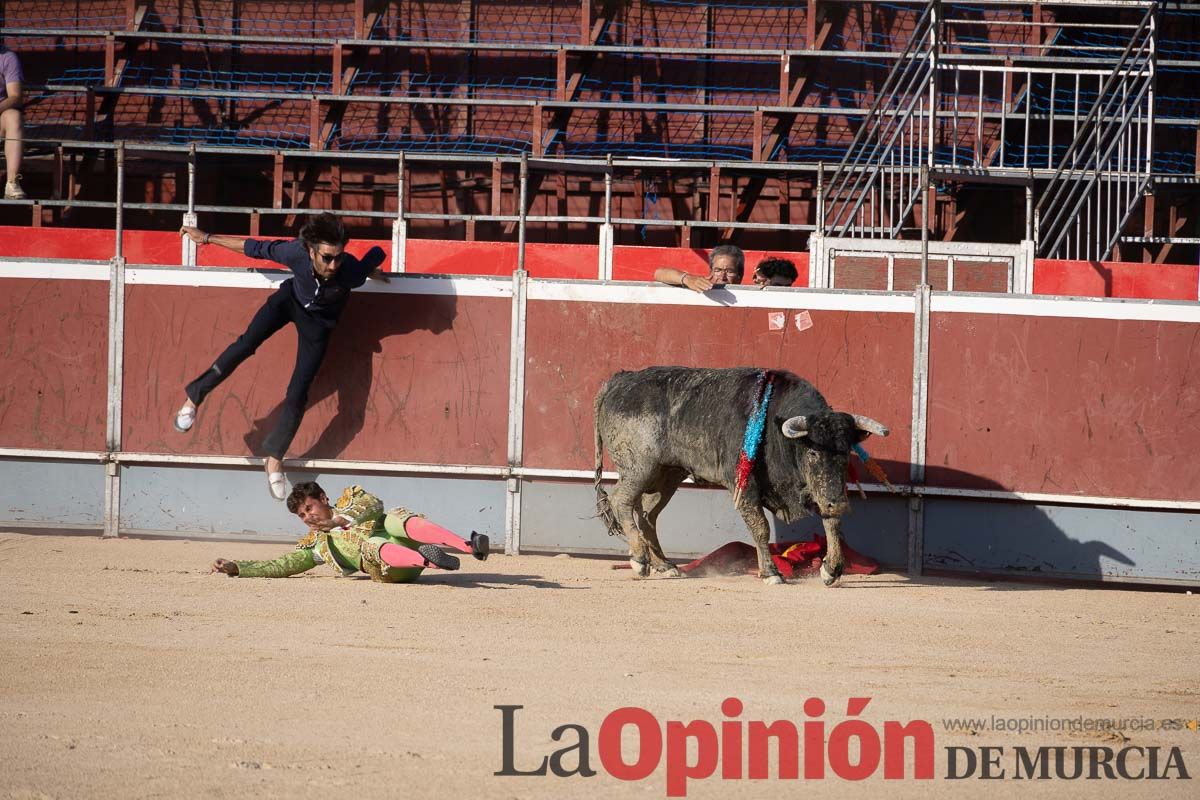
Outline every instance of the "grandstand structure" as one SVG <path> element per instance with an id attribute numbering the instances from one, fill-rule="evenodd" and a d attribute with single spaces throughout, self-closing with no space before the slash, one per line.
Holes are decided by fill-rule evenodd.
<path id="1" fill-rule="evenodd" d="M 1036 258 L 1197 263 L 1200 208 L 1200 7 L 1190 3 L 1114 0 L 1103 2 L 756 0 L 429 0 L 425 2 L 208 0 L 9 0 L 1 4 L 4 42 L 21 56 L 27 78 L 25 183 L 31 200 L 0 205 L 0 219 L 8 224 L 112 226 L 117 143 L 123 142 L 124 226 L 153 229 L 177 228 L 182 213 L 200 213 L 208 229 L 265 235 L 288 231 L 298 211 L 329 207 L 349 216 L 357 236 L 386 238 L 401 214 L 411 237 L 516 240 L 595 243 L 605 228 L 616 243 L 702 247 L 730 239 L 749 248 L 820 251 L 830 241 L 919 240 L 1023 246 Z"/>

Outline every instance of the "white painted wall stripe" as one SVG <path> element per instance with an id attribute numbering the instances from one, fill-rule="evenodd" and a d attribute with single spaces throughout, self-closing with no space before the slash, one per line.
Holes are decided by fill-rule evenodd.
<path id="1" fill-rule="evenodd" d="M 573 302 L 628 303 L 681 306 L 862 311 L 913 313 L 915 300 L 908 294 L 799 289 L 764 290 L 748 287 L 721 289 L 702 294 L 675 287 L 646 283 L 609 283 L 536 279 L 529 282 L 529 299 Z M 969 313 L 1026 316 L 1200 323 L 1200 302 L 982 294 L 932 293 L 932 313 Z M 183 268 L 139 266 L 126 269 L 126 284 L 228 288 L 273 289 L 289 275 L 285 271 L 223 268 Z M 411 274 L 392 275 L 388 284 L 371 281 L 359 290 L 372 293 L 500 297 L 512 297 L 511 278 L 425 275 Z M 108 261 L 9 260 L 0 258 L 0 278 L 108 281 Z"/>
<path id="2" fill-rule="evenodd" d="M 76 262 L 28 260 L 17 261 L 0 259 L 0 278 L 67 280 L 90 280 L 109 281 L 109 261 L 83 262 Z"/>
<path id="3" fill-rule="evenodd" d="M 933 293 L 931 307 L 932 313 L 969 313 L 1023 316 L 1155 321 L 1200 323 L 1200 303 L 1179 301 L 1113 299 L 1109 298 L 1076 298 L 991 295 L 943 294 Z"/>
<path id="4" fill-rule="evenodd" d="M 534 280 L 529 283 L 529 299 L 574 302 L 619 303 L 657 305 L 680 305 L 718 308 L 723 307 L 786 309 L 865 311 L 913 313 L 915 301 L 912 295 L 800 289 L 761 290 L 755 287 L 722 288 L 701 294 L 683 288 L 651 283 L 597 283 L 570 281 Z"/>

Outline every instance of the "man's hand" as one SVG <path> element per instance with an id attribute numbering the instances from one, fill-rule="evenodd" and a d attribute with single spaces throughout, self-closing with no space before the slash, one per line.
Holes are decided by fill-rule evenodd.
<path id="1" fill-rule="evenodd" d="M 381 267 L 376 267 L 368 276 L 368 278 L 378 280 L 385 283 L 389 283 L 390 280 L 387 272 L 383 271 Z"/>
<path id="2" fill-rule="evenodd" d="M 324 532 L 328 532 L 337 528 L 343 527 L 350 523 L 343 517 L 334 515 L 330 520 L 318 523 L 314 527 L 319 530 Z"/>
<path id="3" fill-rule="evenodd" d="M 191 226 L 183 226 L 180 231 L 182 235 L 186 236 L 198 245 L 205 244 L 206 233 L 198 228 Z"/>
<path id="4" fill-rule="evenodd" d="M 696 292 L 701 293 L 706 292 L 712 289 L 715 285 L 705 276 L 696 275 L 690 274 L 684 274 L 681 279 L 681 285 Z"/>
<path id="5" fill-rule="evenodd" d="M 236 562 L 230 561 L 224 559 L 218 558 L 211 566 L 210 574 L 220 572 L 230 576 L 236 576 L 240 573 Z"/>

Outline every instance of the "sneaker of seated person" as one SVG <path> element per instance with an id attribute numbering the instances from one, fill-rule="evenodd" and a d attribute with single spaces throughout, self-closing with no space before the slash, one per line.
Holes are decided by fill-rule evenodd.
<path id="1" fill-rule="evenodd" d="M 17 174 L 13 179 L 8 181 L 5 186 L 4 199 L 19 200 L 26 199 L 26 195 L 20 183 L 21 175 Z"/>

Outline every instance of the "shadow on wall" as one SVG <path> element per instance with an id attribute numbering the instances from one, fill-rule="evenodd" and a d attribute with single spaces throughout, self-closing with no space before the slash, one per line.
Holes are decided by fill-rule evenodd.
<path id="1" fill-rule="evenodd" d="M 1164 572 L 1168 569 L 1145 564 L 1137 573 L 1127 568 L 1138 566 L 1129 519 L 1120 519 L 1124 515 L 1140 515 L 1150 526 L 1161 512 L 1075 506 L 1035 506 L 1026 502 L 935 496 L 925 498 L 924 568 L 976 575 L 999 574 L 1051 579 L 1065 577 L 1083 580 L 1100 580 L 1105 577 L 1149 578 L 1150 571 Z M 848 543 L 872 556 L 872 540 L 886 539 L 893 544 L 907 538 L 907 513 L 886 513 L 871 507 L 888 504 L 864 502 L 851 488 L 851 513 L 844 522 Z M 776 524 L 777 541 L 808 540 L 821 531 L 821 520 L 814 515 L 793 522 Z M 1008 490 L 985 478 L 958 470 L 939 468 L 944 484 L 993 491 Z M 906 474 L 910 468 L 906 462 L 879 461 L 891 474 Z M 863 469 L 858 470 L 864 481 L 873 481 Z M 1153 545 L 1144 535 L 1137 540 Z M 877 497 L 900 499 L 895 494 Z"/>
<path id="2" fill-rule="evenodd" d="M 302 453 L 293 454 L 297 458 L 337 458 L 362 430 L 373 381 L 375 356 L 383 351 L 383 339 L 422 330 L 438 335 L 450 329 L 457 315 L 457 301 L 454 295 L 413 295 L 401 308 L 396 295 L 362 293 L 352 295 L 333 335 L 323 363 L 309 392 L 308 408 L 336 394 L 338 410 L 317 440 Z M 263 440 L 276 423 L 282 410 L 282 399 L 267 415 L 254 421 L 244 440 L 251 452 L 259 452 Z M 413 347 L 401 345 L 405 352 L 414 353 Z"/>

